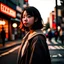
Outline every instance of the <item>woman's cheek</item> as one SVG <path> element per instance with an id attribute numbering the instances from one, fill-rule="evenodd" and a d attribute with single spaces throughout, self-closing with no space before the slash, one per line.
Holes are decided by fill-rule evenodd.
<path id="1" fill-rule="evenodd" d="M 31 24 L 33 24 L 35 22 L 32 20 L 29 21 L 28 19 L 28 23 Z"/>
<path id="2" fill-rule="evenodd" d="M 24 19 L 23 18 L 22 22 L 25 23 Z"/>

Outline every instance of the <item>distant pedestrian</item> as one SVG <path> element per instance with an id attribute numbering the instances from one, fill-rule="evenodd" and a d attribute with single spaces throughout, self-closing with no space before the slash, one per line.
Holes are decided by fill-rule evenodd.
<path id="1" fill-rule="evenodd" d="M 59 35 L 59 34 L 58 30 L 55 30 L 55 41 L 57 42 Z"/>
<path id="2" fill-rule="evenodd" d="M 3 47 L 5 45 L 5 41 L 6 35 L 4 28 L 5 27 L 2 27 L 1 36 Z"/>
<path id="3" fill-rule="evenodd" d="M 50 30 L 49 28 L 48 37 L 50 42 L 51 42 L 52 36 L 51 28 Z"/>
<path id="4" fill-rule="evenodd" d="M 59 36 L 62 44 L 64 44 L 64 34 L 62 33 L 64 33 L 62 29 L 60 29 L 60 36 Z"/>
<path id="5" fill-rule="evenodd" d="M 46 42 L 46 38 L 43 34 L 42 30 L 41 29 L 43 28 L 41 15 L 40 14 L 38 10 L 34 7 L 26 7 L 28 8 L 24 9 L 24 11 L 23 11 L 21 19 L 23 26 L 25 29 L 26 31 L 28 28 L 28 31 L 22 40 L 19 50 L 18 55 L 18 59 L 17 57 L 18 63 L 16 64 L 51 64 L 51 61 L 49 52 L 48 47 Z"/>

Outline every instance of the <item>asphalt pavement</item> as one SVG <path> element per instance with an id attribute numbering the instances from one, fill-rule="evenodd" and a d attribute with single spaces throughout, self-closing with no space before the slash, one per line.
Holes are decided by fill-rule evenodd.
<path id="1" fill-rule="evenodd" d="M 8 42 L 5 42 L 5 46 L 2 45 L 2 43 L 0 43 L 0 50 L 6 49 L 14 46 L 16 46 L 21 44 L 21 39 L 18 39 L 18 40 L 8 41 Z M 52 39 L 52 42 L 54 43 L 54 45 L 56 45 L 56 43 L 54 39 Z M 48 41 L 48 43 L 47 44 L 50 45 L 50 42 Z M 60 43 L 59 45 L 63 45 Z M 57 45 L 58 45 L 58 44 Z"/>
<path id="2" fill-rule="evenodd" d="M 21 39 L 17 40 L 5 42 L 5 46 L 2 45 L 2 43 L 0 43 L 0 51 L 8 48 L 16 46 L 21 44 Z"/>
<path id="3" fill-rule="evenodd" d="M 58 40 L 57 43 L 54 38 L 51 40 L 51 41 L 50 43 L 48 39 L 47 38 L 47 42 L 50 52 L 52 63 L 53 64 L 64 64 L 64 46 L 61 42 L 61 41 Z M 5 49 L 13 47 L 21 44 L 21 39 L 18 39 L 20 40 L 10 41 L 6 42 L 4 47 L 2 44 L 1 42 L 0 44 L 0 51 L 5 50 Z M 59 47 L 59 45 L 60 45 L 60 46 Z"/>

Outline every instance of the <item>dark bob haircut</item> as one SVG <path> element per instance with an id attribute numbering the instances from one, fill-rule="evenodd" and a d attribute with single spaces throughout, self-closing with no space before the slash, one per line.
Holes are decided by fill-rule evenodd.
<path id="1" fill-rule="evenodd" d="M 34 17 L 36 19 L 37 19 L 36 23 L 35 21 L 31 29 L 34 30 L 40 29 L 43 28 L 42 19 L 40 13 L 35 7 L 30 6 L 26 8 L 25 8 L 22 13 L 21 18 L 21 22 L 23 17 L 23 12 L 26 11 L 28 15 L 30 15 Z"/>

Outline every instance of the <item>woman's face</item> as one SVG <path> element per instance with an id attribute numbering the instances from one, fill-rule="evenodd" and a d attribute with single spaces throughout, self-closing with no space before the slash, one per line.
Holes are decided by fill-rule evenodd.
<path id="1" fill-rule="evenodd" d="M 25 27 L 31 28 L 31 27 L 34 23 L 34 17 L 30 15 L 28 15 L 26 11 L 24 11 L 22 21 Z"/>

